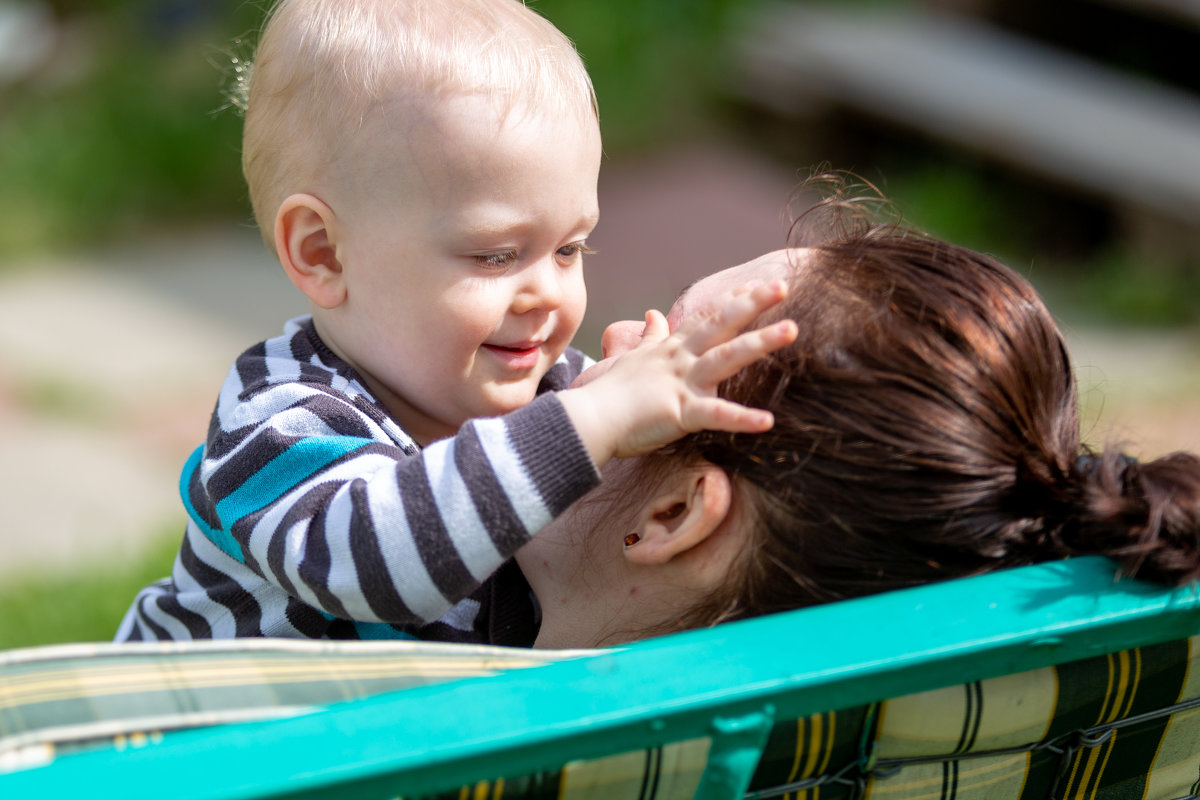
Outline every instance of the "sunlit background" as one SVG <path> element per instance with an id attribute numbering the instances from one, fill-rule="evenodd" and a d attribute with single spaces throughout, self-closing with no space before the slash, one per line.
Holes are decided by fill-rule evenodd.
<path id="1" fill-rule="evenodd" d="M 1124 440 L 1142 457 L 1200 444 L 1200 69 L 1200 3 L 1188 0 L 979 0 L 836 2 L 728 0 L 540 0 L 532 4 L 575 40 L 594 76 L 607 154 L 601 177 L 601 220 L 589 269 L 590 312 L 576 344 L 595 355 L 604 323 L 667 304 L 693 278 L 784 245 L 787 198 L 801 177 L 821 163 L 855 171 L 893 197 L 910 222 L 952 240 L 995 254 L 1034 279 L 1063 323 L 1078 365 L 1088 438 Z M 0 0 L 0 482 L 5 512 L 0 534 L 0 647 L 54 640 L 106 638 L 138 585 L 167 572 L 183 524 L 174 487 L 181 462 L 203 436 L 216 389 L 235 354 L 305 308 L 253 230 L 239 167 L 240 120 L 225 100 L 233 59 L 248 56 L 266 0 Z"/>

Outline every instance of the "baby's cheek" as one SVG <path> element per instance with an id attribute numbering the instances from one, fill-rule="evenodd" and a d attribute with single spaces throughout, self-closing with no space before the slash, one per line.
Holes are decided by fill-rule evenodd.
<path id="1" fill-rule="evenodd" d="M 576 280 L 570 281 L 566 289 L 567 295 L 563 304 L 563 312 L 568 316 L 573 327 L 577 329 L 583 320 L 587 307 L 587 291 L 581 273 Z"/>

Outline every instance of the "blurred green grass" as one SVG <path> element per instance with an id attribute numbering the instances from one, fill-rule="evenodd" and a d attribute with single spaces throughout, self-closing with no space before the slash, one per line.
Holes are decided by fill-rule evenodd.
<path id="1" fill-rule="evenodd" d="M 229 0 L 202 4 L 206 10 L 170 24 L 162 20 L 162 8 L 172 4 L 147 0 L 115 0 L 91 5 L 59 2 L 66 7 L 62 28 L 67 36 L 50 62 L 22 81 L 0 89 L 0 252 L 12 257 L 23 253 L 107 244 L 166 226 L 185 226 L 222 218 L 250 219 L 250 212 L 240 171 L 240 118 L 228 105 L 225 94 L 232 55 L 246 55 L 260 25 L 266 4 Z M 705 85 L 718 66 L 711 57 L 736 0 L 612 0 L 603 4 L 542 0 L 532 5 L 571 35 L 588 63 L 600 97 L 607 153 L 621 152 L 696 129 L 704 124 Z"/>
<path id="2" fill-rule="evenodd" d="M 184 225 L 219 214 L 241 213 L 245 194 L 239 185 L 237 145 L 240 123 L 235 115 L 217 112 L 222 105 L 221 71 L 214 65 L 226 44 L 224 31 L 243 30 L 256 24 L 241 3 L 225 2 L 228 12 L 204 17 L 185 27 L 171 30 L 156 24 L 151 0 L 111 2 L 69 15 L 62 21 L 60 43 L 48 64 L 25 80 L 0 89 L 5 114 L 0 119 L 0 251 L 9 255 L 114 242 L 163 225 Z"/>
<path id="3" fill-rule="evenodd" d="M 58 643 L 112 640 L 118 625 L 139 589 L 168 575 L 182 536 L 183 524 L 179 522 L 147 533 L 145 548 L 133 558 L 125 561 L 88 559 L 78 561 L 64 569 L 9 573 L 0 584 L 0 650 Z"/>

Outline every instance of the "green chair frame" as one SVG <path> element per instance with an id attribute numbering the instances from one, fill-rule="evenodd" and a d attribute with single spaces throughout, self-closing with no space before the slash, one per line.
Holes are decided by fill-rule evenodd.
<path id="1" fill-rule="evenodd" d="M 77 753 L 44 767 L 0 775 L 0 797 L 98 797 L 98 786 L 115 787 L 113 797 L 185 800 L 248 798 L 391 798 L 436 795 L 500 777 L 525 775 L 588 759 L 702 737 L 712 740 L 696 798 L 743 798 L 774 723 L 873 703 L 886 699 L 1200 635 L 1200 595 L 1195 587 L 1168 589 L 1118 577 L 1107 559 L 1088 557 L 1021 568 L 671 635 L 545 665 L 341 702 L 303 716 L 166 733 L 152 748 Z"/>

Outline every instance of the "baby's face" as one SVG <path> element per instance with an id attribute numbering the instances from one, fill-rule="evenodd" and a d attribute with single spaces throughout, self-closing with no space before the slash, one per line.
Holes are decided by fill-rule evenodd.
<path id="1" fill-rule="evenodd" d="M 319 319 L 324 337 L 363 373 L 369 385 L 420 443 L 451 435 L 469 418 L 504 414 L 532 401 L 541 378 L 572 341 L 587 304 L 582 265 L 586 239 L 598 221 L 597 181 L 602 150 L 596 120 L 528 114 L 519 108 L 506 115 L 481 95 L 439 98 L 434 108 L 401 101 L 371 117 L 353 143 L 328 201 L 338 217 L 337 254 L 348 291 L 346 303 Z"/>

